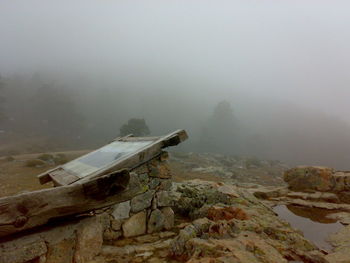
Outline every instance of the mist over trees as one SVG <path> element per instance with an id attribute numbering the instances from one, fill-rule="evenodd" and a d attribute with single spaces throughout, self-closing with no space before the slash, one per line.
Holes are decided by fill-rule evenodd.
<path id="1" fill-rule="evenodd" d="M 149 135 L 161 135 L 180 128 L 187 129 L 191 139 L 176 150 L 219 153 L 233 155 L 255 156 L 264 159 L 278 159 L 293 165 L 300 164 L 310 164 L 327 165 L 342 169 L 349 169 L 350 157 L 350 128 L 348 123 L 318 111 L 307 109 L 290 104 L 270 101 L 266 102 L 253 96 L 243 97 L 234 96 L 221 99 L 208 97 L 201 93 L 186 91 L 179 86 L 166 90 L 157 87 L 156 83 L 150 80 L 133 87 L 125 88 L 131 83 L 120 81 L 111 82 L 96 81 L 96 83 L 79 79 L 72 80 L 61 78 L 59 82 L 50 76 L 36 74 L 32 76 L 18 75 L 2 76 L 0 92 L 4 102 L 0 103 L 2 116 L 7 116 L 1 125 L 3 132 L 0 136 L 2 146 L 14 142 L 19 143 L 23 140 L 32 141 L 32 145 L 47 145 L 43 150 L 70 149 L 93 149 L 106 143 L 121 134 L 133 133 L 138 136 Z M 42 150 L 32 146 L 23 149 L 24 152 Z M 141 88 L 152 85 L 156 87 L 145 89 Z M 0 153 L 6 154 L 5 150 Z M 47 139 L 44 143 L 43 138 Z"/>
<path id="2" fill-rule="evenodd" d="M 120 136 L 125 136 L 131 134 L 134 136 L 146 136 L 150 134 L 150 130 L 146 123 L 144 119 L 131 118 L 133 119 L 129 119 L 127 123 L 120 127 Z"/>

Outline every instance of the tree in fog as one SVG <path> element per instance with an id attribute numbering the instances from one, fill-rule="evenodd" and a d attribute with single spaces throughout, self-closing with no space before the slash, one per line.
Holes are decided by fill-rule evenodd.
<path id="1" fill-rule="evenodd" d="M 150 134 L 150 132 L 149 128 L 146 123 L 144 119 L 131 118 L 133 119 L 129 119 L 127 124 L 122 125 L 120 129 L 120 136 L 125 136 L 129 134 L 133 134 L 135 136 L 145 136 Z"/>
<path id="2" fill-rule="evenodd" d="M 202 150 L 213 152 L 230 153 L 235 152 L 236 143 L 237 139 L 237 125 L 236 121 L 231 104 L 227 101 L 221 101 L 215 106 L 213 113 L 205 124 L 203 128 L 200 140 Z"/>
<path id="3" fill-rule="evenodd" d="M 67 90 L 63 88 L 52 86 L 54 85 L 45 85 L 38 89 L 32 100 L 33 116 L 34 123 L 38 126 L 39 131 L 45 135 L 54 136 L 66 139 L 76 139 L 80 134 L 84 126 L 84 119 L 78 111 L 74 102 Z"/>

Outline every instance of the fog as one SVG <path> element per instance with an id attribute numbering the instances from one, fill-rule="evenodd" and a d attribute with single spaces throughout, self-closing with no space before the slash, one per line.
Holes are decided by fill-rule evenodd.
<path id="1" fill-rule="evenodd" d="M 63 0 L 59 1 L 29 0 L 2 0 L 0 4 L 0 45 L 1 103 L 0 128 L 2 145 L 20 141 L 18 138 L 50 138 L 51 148 L 92 148 L 107 142 L 119 134 L 119 128 L 131 118 L 144 118 L 152 133 L 156 136 L 182 127 L 190 133 L 190 140 L 180 150 L 256 156 L 265 159 L 278 159 L 291 164 L 329 165 L 341 169 L 350 169 L 350 118 L 349 114 L 350 82 L 350 17 L 348 13 L 350 5 L 347 1 L 167 1 Z M 219 114 L 218 104 L 227 100 L 226 114 Z M 25 149 L 31 151 L 40 150 L 35 148 Z"/>

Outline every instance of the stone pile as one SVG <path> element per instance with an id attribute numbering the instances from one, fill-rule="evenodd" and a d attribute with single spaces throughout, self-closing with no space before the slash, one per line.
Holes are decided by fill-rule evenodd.
<path id="1" fill-rule="evenodd" d="M 44 226 L 33 229 L 27 233 L 25 232 L 8 237 L 0 241 L 0 263 L 68 263 L 72 262 L 77 263 L 81 263 L 86 262 L 99 254 L 103 243 L 110 243 L 119 239 L 135 237 L 141 235 L 155 233 L 164 230 L 168 230 L 174 227 L 174 213 L 171 207 L 174 205 L 170 190 L 172 186 L 171 177 L 171 173 L 167 161 L 168 156 L 166 152 L 162 152 L 161 156 L 146 163 L 132 172 L 130 180 L 133 184 L 137 184 L 142 191 L 128 200 L 97 211 L 92 211 L 86 215 L 80 215 L 76 218 L 72 217 L 64 219 L 62 222 L 53 222 Z"/>
<path id="2" fill-rule="evenodd" d="M 121 237 L 133 237 L 147 233 L 149 234 L 163 230 L 170 230 L 174 225 L 174 213 L 171 207 L 173 205 L 170 192 L 172 184 L 171 179 L 171 172 L 164 159 L 166 159 L 166 153 L 158 160 L 154 160 L 136 170 L 132 176 L 136 176 L 142 186 L 143 192 L 135 196 L 130 200 L 115 205 L 108 210 L 109 219 L 110 223 L 104 231 L 104 240 L 114 240 Z"/>

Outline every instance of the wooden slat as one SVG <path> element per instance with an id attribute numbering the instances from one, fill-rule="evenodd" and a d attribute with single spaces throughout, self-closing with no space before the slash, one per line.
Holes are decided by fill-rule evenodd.
<path id="1" fill-rule="evenodd" d="M 130 178 L 128 170 L 123 170 L 80 184 L 75 184 L 32 192 L 8 197 L 0 198 L 0 237 L 45 224 L 48 220 L 64 216 L 77 214 L 112 205 L 112 204 L 122 202 L 129 200 L 138 193 L 142 192 L 142 188 L 135 176 Z"/>
<path id="2" fill-rule="evenodd" d="M 49 175 L 54 183 L 55 186 L 66 185 L 72 184 L 73 183 L 79 180 L 80 178 L 74 175 L 67 173 L 64 169 L 60 168 L 49 173 Z"/>
<path id="3" fill-rule="evenodd" d="M 134 137 L 130 136 L 132 137 L 123 137 L 119 139 L 118 140 L 118 141 L 127 142 L 132 142 L 149 141 L 156 141 L 162 138 L 162 137 L 159 136 L 155 137 Z"/>

